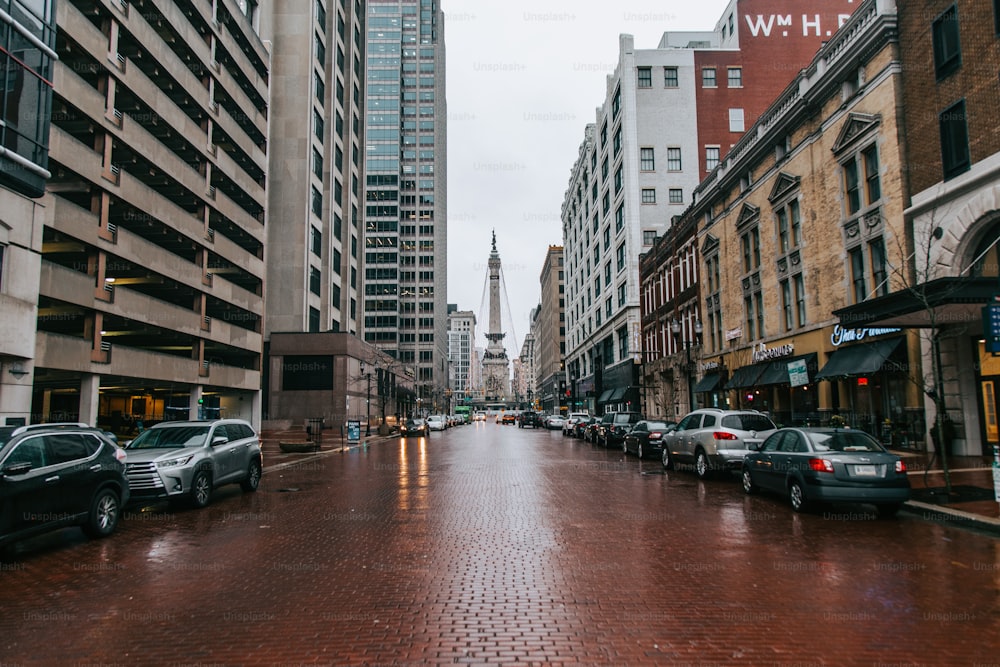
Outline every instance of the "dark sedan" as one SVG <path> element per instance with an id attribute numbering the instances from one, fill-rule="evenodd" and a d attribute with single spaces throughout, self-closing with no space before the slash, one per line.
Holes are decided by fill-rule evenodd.
<path id="1" fill-rule="evenodd" d="M 676 424 L 670 421 L 662 420 L 644 420 L 635 424 L 631 431 L 625 435 L 623 442 L 623 452 L 628 453 L 635 453 L 639 459 L 643 459 L 650 453 L 654 453 L 659 457 L 663 447 L 663 436 L 671 430 Z"/>
<path id="2" fill-rule="evenodd" d="M 870 435 L 858 430 L 806 428 L 784 428 L 776 431 L 759 446 L 751 445 L 752 451 L 743 460 L 742 481 L 745 492 L 751 494 L 760 489 L 773 491 L 786 496 L 795 511 L 806 511 L 815 503 L 842 502 L 874 504 L 880 516 L 892 517 L 910 497 L 910 485 L 902 459 L 886 450 Z"/>
<path id="3" fill-rule="evenodd" d="M 401 425 L 400 432 L 401 437 L 425 437 L 429 436 L 429 429 L 425 420 L 417 418 L 415 419 L 408 419 Z"/>

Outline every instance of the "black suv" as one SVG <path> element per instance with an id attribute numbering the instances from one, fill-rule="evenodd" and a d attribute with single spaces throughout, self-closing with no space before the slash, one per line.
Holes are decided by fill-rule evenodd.
<path id="1" fill-rule="evenodd" d="M 624 437 L 634 425 L 643 419 L 642 413 L 637 412 L 622 411 L 603 414 L 597 430 L 595 442 L 601 444 L 605 447 L 619 446 L 623 443 Z"/>
<path id="2" fill-rule="evenodd" d="M 543 425 L 540 415 L 533 411 L 523 411 L 518 417 L 518 425 L 521 429 L 529 426 L 533 428 L 538 428 Z"/>
<path id="3" fill-rule="evenodd" d="M 130 492 L 125 470 L 126 453 L 103 431 L 80 423 L 59 423 L 0 428 L 0 547 L 40 533 L 68 526 L 80 525 L 90 537 L 104 537 L 114 532 Z"/>

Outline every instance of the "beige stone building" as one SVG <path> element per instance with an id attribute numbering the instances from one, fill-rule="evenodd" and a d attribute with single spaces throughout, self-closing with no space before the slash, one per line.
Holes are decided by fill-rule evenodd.
<path id="1" fill-rule="evenodd" d="M 912 252 L 903 217 L 905 189 L 898 111 L 900 72 L 894 2 L 869 0 L 861 6 L 695 192 L 695 202 L 684 215 L 699 220 L 702 318 L 706 325 L 699 368 L 714 368 L 725 394 L 725 405 L 767 411 L 781 424 L 826 423 L 837 413 L 850 424 L 884 437 L 912 438 L 924 431 L 919 385 L 920 361 L 916 337 L 898 329 L 858 329 L 832 315 L 834 311 L 899 289 Z"/>

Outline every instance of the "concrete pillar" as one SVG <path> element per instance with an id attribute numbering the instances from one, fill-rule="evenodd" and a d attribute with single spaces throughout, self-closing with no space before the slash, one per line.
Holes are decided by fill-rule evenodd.
<path id="1" fill-rule="evenodd" d="M 79 414 L 79 421 L 96 427 L 98 418 L 99 402 L 100 374 L 85 374 L 81 375 Z"/>
<path id="2" fill-rule="evenodd" d="M 189 403 L 189 412 L 188 419 L 194 420 L 200 418 L 199 409 L 200 406 L 199 401 L 203 398 L 204 388 L 202 385 L 197 385 L 192 388 Z"/>

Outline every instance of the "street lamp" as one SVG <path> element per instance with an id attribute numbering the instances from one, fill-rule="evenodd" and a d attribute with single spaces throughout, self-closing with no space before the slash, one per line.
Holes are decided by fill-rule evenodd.
<path id="1" fill-rule="evenodd" d="M 366 437 L 371 436 L 370 421 L 370 416 L 371 380 L 371 373 L 369 368 L 366 373 L 365 363 L 362 361 L 360 366 L 361 372 L 367 379 L 367 392 L 366 407 L 367 411 L 366 424 Z"/>
<path id="2" fill-rule="evenodd" d="M 694 411 L 695 405 L 693 386 L 693 375 L 691 371 L 691 348 L 694 342 L 686 337 L 683 341 L 686 357 L 685 375 L 687 380 L 689 409 Z M 670 325 L 675 341 L 680 338 L 681 330 L 681 324 L 679 320 L 675 318 Z M 694 324 L 694 332 L 699 343 L 703 330 L 700 320 L 696 320 Z"/>

